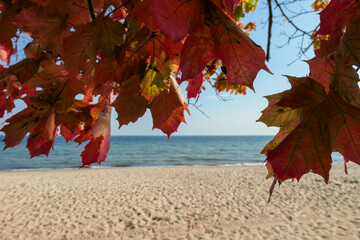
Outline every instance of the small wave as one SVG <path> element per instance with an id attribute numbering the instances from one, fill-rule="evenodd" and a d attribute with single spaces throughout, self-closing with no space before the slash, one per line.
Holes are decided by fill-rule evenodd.
<path id="1" fill-rule="evenodd" d="M 164 162 L 175 163 L 179 162 L 181 161 L 173 159 L 169 159 L 167 160 L 162 161 Z"/>
<path id="2" fill-rule="evenodd" d="M 201 161 L 199 162 L 208 161 L 217 161 L 222 162 L 227 161 L 227 159 L 211 158 L 204 158 L 200 157 L 196 158 L 192 157 L 184 157 L 184 160 L 187 161 Z"/>

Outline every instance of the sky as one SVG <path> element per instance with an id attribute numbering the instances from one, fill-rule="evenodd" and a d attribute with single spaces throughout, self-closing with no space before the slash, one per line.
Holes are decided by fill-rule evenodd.
<path id="1" fill-rule="evenodd" d="M 202 110 L 200 111 L 190 105 L 191 116 L 185 113 L 186 124 L 182 123 L 177 131 L 173 136 L 180 135 L 275 135 L 279 128 L 272 127 L 268 128 L 265 124 L 255 121 L 261 116 L 261 112 L 267 105 L 267 101 L 263 96 L 274 94 L 289 89 L 290 85 L 287 80 L 283 75 L 288 75 L 300 77 L 308 74 L 309 70 L 308 65 L 302 61 L 312 57 L 312 50 L 308 51 L 308 57 L 304 56 L 299 60 L 290 65 L 289 64 L 298 58 L 298 54 L 300 42 L 296 39 L 289 44 L 282 48 L 276 47 L 286 43 L 288 39 L 283 33 L 292 34 L 294 30 L 280 14 L 278 10 L 274 10 L 275 17 L 272 32 L 270 61 L 266 63 L 273 74 L 272 75 L 261 69 L 254 83 L 255 92 L 248 88 L 246 95 L 238 96 L 233 96 L 227 101 L 223 101 L 219 100 L 211 86 L 205 82 L 206 90 L 202 92 L 196 105 Z M 114 110 L 112 116 L 111 135 L 164 135 L 159 129 L 152 129 L 152 118 L 149 110 L 135 123 L 131 123 L 118 130 L 117 115 Z M 250 35 L 254 42 L 266 49 L 268 25 L 267 26 L 268 12 L 265 1 L 259 0 L 258 6 L 255 13 L 247 15 L 243 22 L 255 21 L 257 26 L 256 31 L 252 31 Z M 311 13 L 294 19 L 294 23 L 308 30 L 314 29 L 320 21 L 317 13 Z M 313 2 L 308 0 L 296 4 L 292 9 L 298 12 L 300 8 L 306 11 L 311 10 L 310 5 Z M 0 127 L 4 125 L 4 120 L 21 110 L 25 105 L 19 101 L 16 102 L 17 109 L 10 114 L 5 114 L 4 118 L 0 120 Z M 185 96 L 186 82 L 180 86 Z M 225 93 L 224 96 L 230 96 Z M 310 42 L 307 38 L 306 42 Z"/>

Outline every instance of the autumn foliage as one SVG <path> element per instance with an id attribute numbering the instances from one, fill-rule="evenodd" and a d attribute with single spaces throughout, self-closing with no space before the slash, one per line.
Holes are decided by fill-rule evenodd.
<path id="1" fill-rule="evenodd" d="M 57 1 L 49 0 L 0 1 L 1 18 L 0 55 L 2 61 L 9 64 L 11 56 L 16 53 L 12 43 L 22 34 L 26 33 L 34 40 L 25 47 L 26 58 L 15 64 L 1 68 L 0 85 L 0 117 L 14 108 L 14 99 L 22 99 L 28 107 L 6 120 L 6 125 L 1 129 L 5 134 L 5 149 L 18 145 L 28 133 L 27 145 L 31 158 L 43 154 L 48 155 L 54 144 L 54 138 L 60 134 L 68 141 L 74 141 L 80 144 L 89 141 L 81 155 L 83 166 L 105 161 L 110 145 L 110 119 L 112 107 L 116 110 L 120 127 L 136 121 L 149 109 L 153 118 L 153 127 L 160 129 L 169 136 L 177 129 L 181 122 L 185 122 L 184 111 L 188 111 L 188 105 L 179 87 L 179 83 L 188 82 L 188 98 L 197 98 L 202 90 L 204 80 L 210 81 L 218 91 L 232 91 L 240 94 L 245 93 L 247 87 L 253 88 L 253 82 L 258 72 L 262 69 L 268 70 L 264 62 L 265 54 L 261 47 L 257 45 L 241 30 L 238 20 L 246 13 L 254 9 L 255 5 L 245 1 L 197 0 L 177 0 L 171 1 L 149 0 L 142 1 L 136 0 L 121 1 L 111 0 L 98 0 L 94 1 L 80 0 Z"/>
<path id="2" fill-rule="evenodd" d="M 0 58 L 5 64 L 0 70 L 0 117 L 14 108 L 14 100 L 21 99 L 26 103 L 27 107 L 7 120 L 2 130 L 5 134 L 5 148 L 14 147 L 28 134 L 27 147 L 32 157 L 43 154 L 47 155 L 54 144 L 54 138 L 60 134 L 67 140 L 79 143 L 88 142 L 81 156 L 83 165 L 105 161 L 110 145 L 110 119 L 112 107 L 116 110 L 120 127 L 136 121 L 149 109 L 152 115 L 154 128 L 160 129 L 169 136 L 185 121 L 184 112 L 189 111 L 187 102 L 179 87 L 182 82 L 187 82 L 187 98 L 197 98 L 202 91 L 204 81 L 209 81 L 217 91 L 229 91 L 244 94 L 247 88 L 253 89 L 253 82 L 258 72 L 262 69 L 269 71 L 265 64 L 265 54 L 261 47 L 254 43 L 242 29 L 248 31 L 256 27 L 254 23 L 244 25 L 238 21 L 247 13 L 255 9 L 257 4 L 246 0 L 129 0 L 125 1 L 109 0 L 71 0 L 67 1 L 41 0 L 2 0 L 0 4 Z M 332 161 L 330 153 L 338 151 L 344 156 L 345 162 L 352 161 L 360 164 L 360 118 L 359 77 L 355 69 L 360 67 L 360 2 L 355 0 L 342 0 L 322 1 L 316 0 L 312 6 L 316 10 L 325 8 L 320 14 L 320 29 L 312 36 L 320 41 L 315 50 L 315 57 L 307 62 L 310 67 L 310 75 L 302 78 L 288 77 L 293 88 L 278 94 L 267 96 L 269 104 L 259 120 L 270 126 L 280 127 L 280 131 L 271 142 L 266 145 L 262 153 L 267 155 L 268 177 L 274 177 L 274 183 L 301 177 L 310 171 L 321 175 L 328 181 Z M 24 32 L 34 40 L 25 47 L 26 58 L 15 64 L 10 65 L 10 57 L 16 53 L 12 43 Z"/>
<path id="3" fill-rule="evenodd" d="M 276 181 L 280 183 L 288 179 L 299 179 L 308 172 L 312 172 L 321 175 L 327 183 L 329 179 L 329 173 L 332 163 L 331 152 L 339 152 L 343 155 L 346 169 L 346 163 L 350 160 L 360 165 L 360 105 L 359 76 L 357 72 L 360 66 L 360 2 L 353 0 L 332 0 L 320 14 L 320 29 L 314 34 L 314 38 L 321 36 L 320 47 L 315 50 L 315 57 L 307 62 L 310 68 L 310 74 L 304 78 L 288 77 L 292 87 L 291 89 L 278 94 L 267 96 L 269 104 L 259 120 L 270 126 L 280 127 L 280 130 L 273 140 L 265 146 L 263 152 L 267 157 L 267 164 L 269 172 L 268 177 L 274 176 L 274 185 Z"/>

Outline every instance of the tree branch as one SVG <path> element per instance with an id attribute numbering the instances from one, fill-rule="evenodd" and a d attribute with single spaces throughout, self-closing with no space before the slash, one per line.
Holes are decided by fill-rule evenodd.
<path id="1" fill-rule="evenodd" d="M 311 37 L 311 35 L 307 32 L 301 29 L 296 25 L 293 22 L 285 13 L 280 5 L 277 0 L 274 0 L 277 6 L 281 12 L 281 13 L 290 24 L 298 31 L 303 33 L 303 34 L 308 36 Z"/>
<path id="2" fill-rule="evenodd" d="M 88 3 L 90 14 L 93 21 L 96 17 L 95 16 L 95 15 L 93 7 L 92 0 L 88 0 Z"/>
<path id="3" fill-rule="evenodd" d="M 271 0 L 267 0 L 268 4 L 269 11 L 269 15 L 268 30 L 268 37 L 267 46 L 266 57 L 266 61 L 269 61 L 270 57 L 270 50 L 271 40 L 271 36 L 273 20 L 273 16 L 272 9 Z"/>
<path id="4" fill-rule="evenodd" d="M 189 101 L 189 105 L 192 106 L 207 118 L 210 119 L 210 117 L 202 110 L 199 108 L 203 105 L 196 105 L 196 103 L 190 103 Z"/>

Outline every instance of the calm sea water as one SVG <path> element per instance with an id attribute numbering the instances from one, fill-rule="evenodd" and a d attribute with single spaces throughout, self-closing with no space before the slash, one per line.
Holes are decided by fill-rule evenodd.
<path id="1" fill-rule="evenodd" d="M 265 156 L 260 154 L 261 150 L 272 138 L 272 136 L 172 136 L 169 141 L 166 136 L 111 136 L 111 148 L 105 162 L 101 164 L 101 167 L 121 167 L 144 166 L 176 166 L 199 165 L 228 165 L 251 164 L 261 164 L 265 161 Z M 0 170 L 18 169 L 67 168 L 77 168 L 81 166 L 81 159 L 80 155 L 85 145 L 85 143 L 79 147 L 74 143 L 66 143 L 63 138 L 57 137 L 55 143 L 54 149 L 50 152 L 49 157 L 43 156 L 37 157 L 30 159 L 26 146 L 26 141 L 11 149 L 7 149 L 0 153 Z M 339 162 L 343 161 L 340 155 L 335 155 L 333 160 Z M 0 142 L 0 150 L 4 148 L 4 143 Z M 100 167 L 95 164 L 91 167 Z M 0 141 L 5 137 L 0 136 Z"/>

